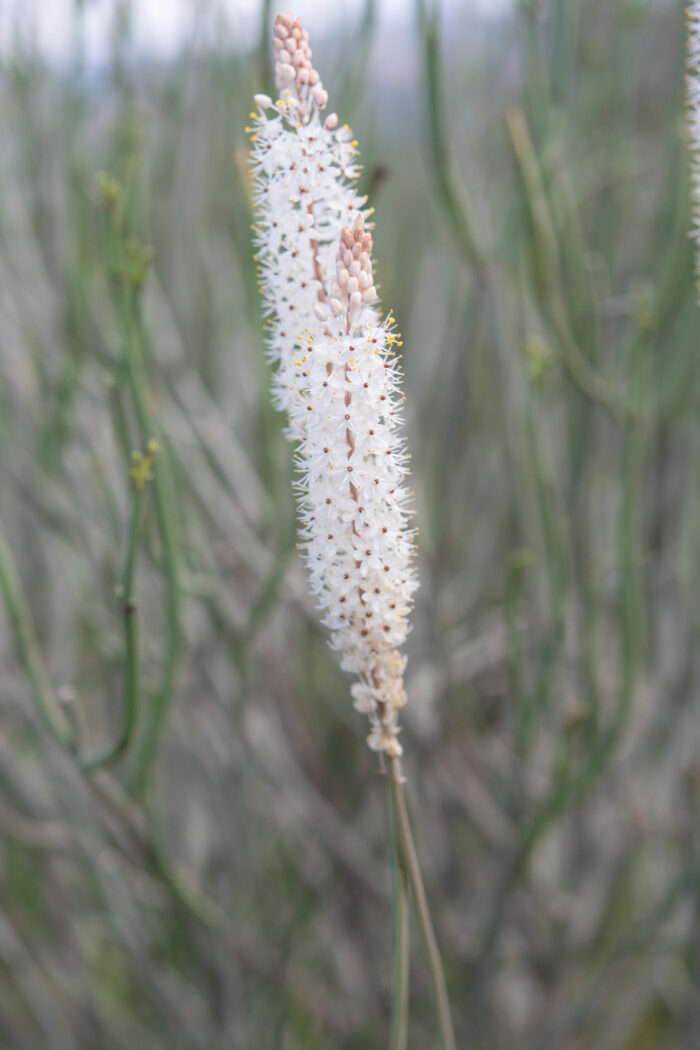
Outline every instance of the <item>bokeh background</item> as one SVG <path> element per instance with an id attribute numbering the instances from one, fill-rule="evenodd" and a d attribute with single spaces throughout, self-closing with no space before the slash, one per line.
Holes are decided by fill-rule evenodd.
<path id="1" fill-rule="evenodd" d="M 63 1050 L 371 1050 L 386 1046 L 391 993 L 392 910 L 386 785 L 310 602 L 295 545 L 292 451 L 271 405 L 252 250 L 246 127 L 253 92 L 270 89 L 270 2 L 0 1 L 0 1049 Z M 459 1048 L 479 1050 L 696 1050 L 700 1043 L 700 725 L 698 670 L 700 502 L 699 317 L 690 226 L 682 3 L 645 0 L 523 0 L 511 3 L 307 2 L 299 5 L 333 109 L 354 128 L 365 164 L 361 182 L 376 208 L 377 280 L 404 333 L 407 434 L 413 460 L 421 580 L 410 643 L 404 739 L 408 797 L 452 997 Z M 429 981 L 415 937 L 411 989 L 411 1050 L 436 1046 Z M 151 438 L 159 442 L 150 480 L 139 494 L 129 477 Z"/>

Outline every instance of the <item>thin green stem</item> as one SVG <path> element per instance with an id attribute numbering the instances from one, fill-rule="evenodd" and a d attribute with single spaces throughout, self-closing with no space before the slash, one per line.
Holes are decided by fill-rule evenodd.
<path id="1" fill-rule="evenodd" d="M 150 704 L 144 707 L 144 731 L 136 734 L 131 765 L 127 776 L 130 792 L 141 795 L 145 790 L 174 694 L 181 657 L 180 631 L 181 601 L 178 520 L 174 481 L 171 471 L 167 441 L 159 422 L 147 369 L 148 333 L 140 311 L 140 293 L 148 269 L 149 251 L 134 238 L 128 237 L 129 209 L 133 209 L 135 199 L 130 191 L 136 170 L 136 161 L 133 157 L 124 182 L 127 191 L 111 214 L 108 227 L 107 253 L 113 284 L 114 303 L 118 317 L 124 353 L 123 366 L 142 442 L 158 440 L 160 452 L 154 468 L 153 495 L 157 529 L 160 542 L 160 559 L 165 585 L 165 630 L 160 684 Z M 127 635 L 135 642 L 136 626 L 127 624 Z M 136 657 L 136 647 L 132 645 L 132 655 Z M 128 612 L 127 621 L 135 618 Z"/>
<path id="2" fill-rule="evenodd" d="M 261 80 L 265 90 L 274 90 L 272 64 L 271 60 L 272 44 L 271 38 L 272 34 L 271 19 L 272 4 L 271 0 L 263 0 L 261 10 L 260 33 L 258 45 L 258 60 L 261 73 Z"/>
<path id="3" fill-rule="evenodd" d="M 643 470 L 643 428 L 636 422 L 627 418 L 622 443 L 622 494 L 618 530 L 618 542 L 621 571 L 620 587 L 621 631 L 621 678 L 619 695 L 609 722 L 599 733 L 580 768 L 557 778 L 539 808 L 528 823 L 508 865 L 487 925 L 482 950 L 482 960 L 490 959 L 495 949 L 503 919 L 506 900 L 511 889 L 524 869 L 536 846 L 553 822 L 581 799 L 610 762 L 627 722 L 634 698 L 643 645 L 643 595 L 640 581 L 639 488 Z M 639 404 L 644 386 L 643 364 L 644 347 L 639 345 L 632 387 Z"/>
<path id="4" fill-rule="evenodd" d="M 446 106 L 443 98 L 440 42 L 437 5 L 428 6 L 425 0 L 417 0 L 417 9 L 419 28 L 423 41 L 429 129 L 433 176 L 436 184 L 438 198 L 449 220 L 451 230 L 461 253 L 480 279 L 484 277 L 487 265 L 487 259 L 476 235 L 464 189 L 458 181 L 452 164 L 445 125 Z"/>
<path id="5" fill-rule="evenodd" d="M 52 690 L 36 636 L 30 612 L 24 596 L 11 552 L 4 535 L 0 529 L 0 589 L 14 635 L 19 657 L 29 681 L 36 708 L 42 722 L 61 746 L 72 752 L 75 743 L 69 723 L 59 705 Z"/>
<path id="6" fill-rule="evenodd" d="M 157 437 L 161 448 L 154 470 L 153 493 L 166 587 L 166 621 L 167 627 L 163 657 L 163 670 L 161 684 L 149 711 L 144 733 L 137 746 L 129 780 L 130 788 L 136 795 L 144 790 L 174 692 L 180 660 L 180 579 L 177 531 L 177 515 L 174 496 L 174 482 L 171 474 L 166 442 L 150 406 L 150 394 L 143 353 L 144 334 L 135 297 L 126 295 L 122 304 L 122 318 L 126 348 L 127 373 L 141 433 L 144 441 Z"/>
<path id="7" fill-rule="evenodd" d="M 390 1042 L 390 1050 L 405 1050 L 407 1040 L 410 960 L 410 933 L 408 899 L 409 886 L 407 873 L 402 857 L 397 828 L 397 821 L 392 803 L 390 815 L 394 917 L 393 997 L 392 1002 L 392 1018 Z"/>
<path id="8" fill-rule="evenodd" d="M 367 82 L 366 72 L 371 52 L 373 34 L 376 20 L 377 8 L 377 0 L 365 0 L 364 6 L 357 33 L 352 45 L 348 50 L 350 60 L 338 96 L 344 99 L 344 112 L 353 118 L 358 102 L 361 98 Z"/>
<path id="9" fill-rule="evenodd" d="M 570 379 L 591 401 L 604 407 L 616 418 L 643 421 L 644 413 L 636 402 L 598 373 L 576 340 L 562 294 L 558 243 L 543 178 L 524 114 L 518 106 L 512 106 L 506 111 L 505 121 L 516 161 L 532 225 L 533 271 L 543 313 L 552 332 L 556 339 L 562 362 Z"/>
<path id="10" fill-rule="evenodd" d="M 403 788 L 404 781 L 400 758 L 393 756 L 390 760 L 390 780 L 392 804 L 403 861 L 411 888 L 420 932 L 422 937 L 430 972 L 442 1041 L 444 1050 L 456 1050 L 456 1045 L 442 961 L 433 926 L 424 886 L 419 862 L 412 834 Z"/>
<path id="11" fill-rule="evenodd" d="M 132 738 L 138 716 L 139 704 L 139 656 L 137 610 L 134 593 L 136 560 L 143 526 L 144 508 L 144 493 L 142 489 L 135 489 L 122 585 L 122 592 L 126 662 L 122 724 L 118 736 L 114 742 L 103 749 L 83 756 L 80 761 L 81 768 L 88 771 L 111 765 L 121 757 L 127 749 Z"/>

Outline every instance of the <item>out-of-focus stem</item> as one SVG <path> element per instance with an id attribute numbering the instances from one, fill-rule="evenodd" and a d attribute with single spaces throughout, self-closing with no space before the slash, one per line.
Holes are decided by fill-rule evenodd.
<path id="1" fill-rule="evenodd" d="M 273 83 L 273 73 L 271 59 L 272 48 L 270 34 L 272 0 L 263 0 L 261 14 L 259 43 L 258 48 L 258 58 L 262 75 L 262 80 L 265 90 L 274 90 Z"/>
<path id="2" fill-rule="evenodd" d="M 413 896 L 419 928 L 423 941 L 430 972 L 442 1041 L 443 1050 L 456 1050 L 456 1046 L 442 961 L 433 926 L 419 862 L 412 834 L 404 793 L 402 768 L 400 758 L 392 756 L 389 760 L 391 795 L 401 854 Z"/>
<path id="3" fill-rule="evenodd" d="M 543 180 L 524 114 L 518 106 L 511 106 L 506 113 L 506 125 L 517 164 L 533 227 L 535 256 L 534 262 L 540 300 L 548 323 L 557 340 L 563 363 L 572 381 L 595 403 L 602 405 L 616 417 L 638 420 L 645 416 L 639 404 L 598 374 L 582 351 L 573 333 L 560 287 L 558 246 Z"/>
<path id="4" fill-rule="evenodd" d="M 112 764 L 124 754 L 132 738 L 138 716 L 139 700 L 139 657 L 137 611 L 134 595 L 135 565 L 143 524 L 144 492 L 139 489 L 135 489 L 122 585 L 126 662 L 122 723 L 119 734 L 115 741 L 105 748 L 82 757 L 79 763 L 84 770 L 91 770 Z"/>
<path id="5" fill-rule="evenodd" d="M 508 866 L 486 927 L 481 958 L 490 958 L 497 943 L 508 893 L 525 867 L 536 846 L 553 822 L 581 799 L 610 762 L 625 727 L 634 697 L 641 656 L 643 633 L 643 595 L 640 583 L 639 517 L 640 481 L 642 475 L 644 431 L 638 422 L 627 418 L 622 443 L 622 484 L 620 513 L 618 523 L 618 544 L 621 569 L 620 602 L 622 619 L 621 660 L 621 680 L 617 701 L 608 723 L 593 742 L 584 762 L 579 769 L 556 780 L 539 808 L 526 826 Z M 645 350 L 639 345 L 633 384 L 635 403 L 642 404 L 644 381 L 642 356 Z"/>
<path id="6" fill-rule="evenodd" d="M 365 0 L 364 6 L 356 38 L 352 47 L 347 50 L 352 58 L 338 94 L 343 100 L 344 110 L 351 118 L 365 88 L 367 81 L 366 73 L 372 46 L 372 41 L 376 17 L 377 4 L 376 0 Z"/>
<path id="7" fill-rule="evenodd" d="M 451 161 L 444 121 L 445 105 L 442 97 L 440 44 L 437 7 L 433 5 L 428 12 L 426 0 L 417 0 L 418 21 L 423 41 L 425 60 L 425 72 L 433 175 L 438 189 L 438 196 L 449 219 L 451 228 L 460 250 L 479 278 L 484 278 L 486 269 L 486 259 L 476 237 L 464 191 L 457 181 Z"/>
<path id="8" fill-rule="evenodd" d="M 144 258 L 135 267 L 129 257 L 130 241 L 128 234 L 129 207 L 134 203 L 127 192 L 119 205 L 113 208 L 109 219 L 107 253 L 114 279 L 114 303 L 118 317 L 124 355 L 124 368 L 142 443 L 157 440 L 161 450 L 154 471 L 152 488 L 165 588 L 165 614 L 166 628 L 163 648 L 161 682 L 149 706 L 144 705 L 143 732 L 136 735 L 128 781 L 131 792 L 139 795 L 145 791 L 161 733 L 170 709 L 180 663 L 180 615 L 181 597 L 177 510 L 167 442 L 154 409 L 146 362 L 148 335 L 140 310 L 140 290 L 148 268 Z M 135 158 L 126 178 L 127 187 L 135 172 Z M 127 621 L 127 637 L 136 630 Z M 136 658 L 135 644 L 131 649 L 132 658 Z"/>
<path id="9" fill-rule="evenodd" d="M 14 632 L 18 653 L 31 687 L 34 702 L 42 722 L 60 744 L 68 750 L 73 750 L 74 740 L 70 726 L 53 693 L 40 651 L 30 613 L 24 597 L 11 552 L 4 535 L 0 529 L 0 587 L 11 626 Z"/>
<path id="10" fill-rule="evenodd" d="M 173 484 L 165 440 L 150 409 L 148 386 L 142 352 L 142 335 L 137 303 L 127 296 L 123 308 L 128 376 L 142 437 L 147 440 L 157 436 L 162 450 L 154 469 L 153 492 L 166 586 L 166 638 L 163 656 L 163 671 L 160 687 L 147 714 L 144 733 L 137 746 L 130 778 L 130 789 L 138 794 L 144 790 L 161 732 L 170 708 L 180 661 L 180 595 L 179 564 Z"/>

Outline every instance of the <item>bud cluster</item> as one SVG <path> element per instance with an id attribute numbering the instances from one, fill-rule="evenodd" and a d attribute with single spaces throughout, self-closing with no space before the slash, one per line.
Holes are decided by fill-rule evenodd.
<path id="1" fill-rule="evenodd" d="M 275 74 L 277 86 L 282 91 L 293 88 L 300 102 L 302 111 L 308 116 L 309 99 L 313 102 L 319 110 L 323 110 L 327 104 L 328 96 L 311 61 L 312 53 L 308 43 L 308 34 L 303 28 L 300 19 L 287 14 L 277 16 L 274 29 Z"/>
<path id="2" fill-rule="evenodd" d="M 331 302 L 331 309 L 336 317 L 343 312 L 347 315 L 349 324 L 351 316 L 359 311 L 363 304 L 373 304 L 378 297 L 373 282 L 371 261 L 372 239 L 370 232 L 365 232 L 361 216 L 356 222 L 354 229 L 343 227 L 338 251 L 336 257 L 336 275 Z"/>

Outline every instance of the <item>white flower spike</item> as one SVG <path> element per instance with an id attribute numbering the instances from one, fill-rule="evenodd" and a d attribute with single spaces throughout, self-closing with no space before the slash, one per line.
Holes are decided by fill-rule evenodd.
<path id="1" fill-rule="evenodd" d="M 359 676 L 351 689 L 355 707 L 370 717 L 369 747 L 393 757 L 400 755 L 397 715 L 406 698 L 403 682 L 405 659 L 399 652 L 409 630 L 408 617 L 417 583 L 413 566 L 413 534 L 408 527 L 410 495 L 405 486 L 408 460 L 400 434 L 400 370 L 394 348 L 402 346 L 391 315 L 379 320 L 372 269 L 372 237 L 365 224 L 370 215 L 353 187 L 358 171 L 354 158 L 357 145 L 347 127 L 338 130 L 335 114 L 320 123 L 328 98 L 311 63 L 308 39 L 299 19 L 283 14 L 275 20 L 275 68 L 280 97 L 273 105 L 265 96 L 255 96 L 261 110 L 252 133 L 258 219 L 257 242 L 264 303 L 269 318 L 271 358 L 276 362 L 275 391 L 277 404 L 289 414 L 289 435 L 298 442 L 299 489 L 303 545 L 311 586 L 344 669 Z"/>

